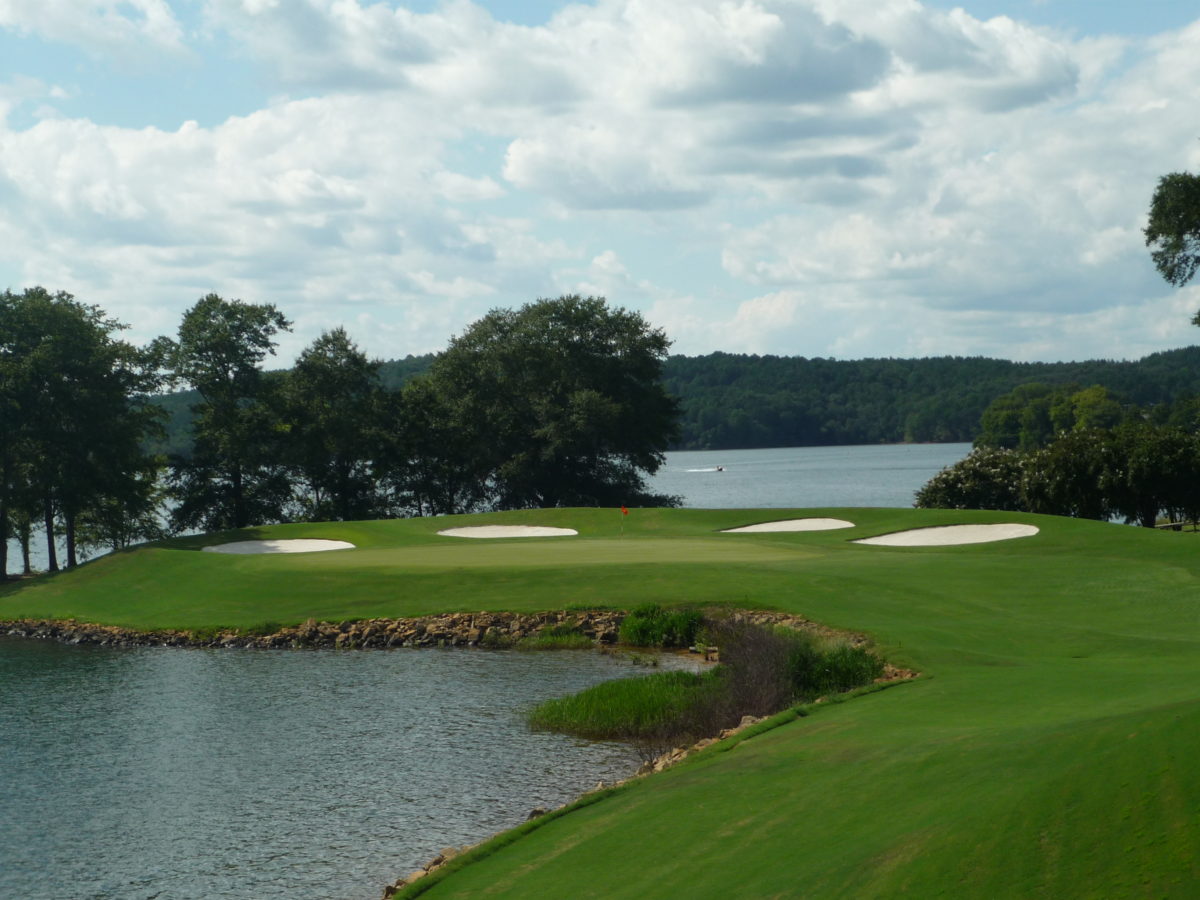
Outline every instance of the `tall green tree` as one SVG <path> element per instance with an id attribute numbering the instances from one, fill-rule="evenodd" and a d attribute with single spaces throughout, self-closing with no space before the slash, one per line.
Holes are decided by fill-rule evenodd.
<path id="1" fill-rule="evenodd" d="M 440 394 L 431 377 L 419 376 L 405 384 L 402 391 L 387 398 L 384 419 L 391 424 L 381 457 L 376 461 L 383 479 L 391 491 L 393 508 L 404 513 L 420 516 L 460 513 L 486 507 L 489 498 L 486 467 L 474 453 L 474 448 L 453 417 L 454 399 Z"/>
<path id="2" fill-rule="evenodd" d="M 1047 446 L 1026 453 L 1022 489 L 1025 509 L 1031 512 L 1105 520 L 1114 513 L 1114 504 L 1106 486 L 1107 479 L 1117 464 L 1110 432 L 1096 429 L 1082 429 L 1065 432 Z"/>
<path id="3" fill-rule="evenodd" d="M 1146 423 L 1131 423 L 1113 430 L 1109 437 L 1115 464 L 1109 466 L 1102 479 L 1102 485 L 1114 511 L 1131 523 L 1154 528 L 1160 513 L 1175 521 L 1184 519 L 1195 521 L 1200 503 L 1200 446 L 1195 435 L 1170 426 L 1157 426 Z"/>
<path id="4" fill-rule="evenodd" d="M 0 449 L 0 518 L 7 532 L 12 521 L 33 519 L 36 504 L 47 542 L 49 569 L 57 570 L 56 525 L 61 523 L 68 566 L 77 564 L 77 527 L 81 519 L 101 506 L 132 495 L 141 480 L 154 477 L 157 462 L 142 449 L 148 437 L 156 432 L 161 412 L 149 402 L 149 393 L 160 385 L 158 347 L 142 350 L 114 337 L 125 326 L 106 316 L 99 307 L 84 305 L 65 292 L 52 293 L 37 286 L 17 295 L 5 291 L 0 307 L 0 414 L 5 420 Z"/>
<path id="5" fill-rule="evenodd" d="M 172 488 L 178 504 L 171 517 L 176 528 L 202 527 L 208 529 L 237 528 L 283 519 L 291 489 L 279 456 L 278 439 L 280 428 L 277 406 L 272 403 L 272 385 L 263 375 L 259 364 L 275 350 L 275 334 L 290 329 L 291 323 L 272 304 L 250 304 L 209 293 L 185 313 L 171 355 L 175 376 L 199 393 L 201 402 L 193 407 L 193 454 L 187 459 L 177 457 L 172 460 Z"/>
<path id="6" fill-rule="evenodd" d="M 379 454 L 384 412 L 384 393 L 378 377 L 380 361 L 371 361 L 351 340 L 341 327 L 323 333 L 303 351 L 288 375 L 285 388 L 286 456 L 306 488 L 300 502 L 305 520 L 343 520 L 373 518 L 381 513 L 373 463 Z"/>
<path id="7" fill-rule="evenodd" d="M 676 428 L 677 403 L 661 386 L 662 367 L 670 343 L 661 329 L 653 328 L 636 312 L 609 306 L 603 298 L 567 296 L 536 301 L 515 310 L 495 309 L 451 342 L 433 364 L 429 376 L 439 403 L 455 433 L 458 453 L 472 461 L 474 471 L 465 473 L 485 486 L 489 504 L 500 509 L 573 505 L 666 504 L 671 498 L 648 495 L 643 474 L 656 472 Z"/>
<path id="8" fill-rule="evenodd" d="M 1151 249 L 1151 255 L 1157 269 L 1167 282 L 1178 287 L 1186 284 L 1192 279 L 1200 265 L 1200 177 L 1186 172 L 1176 172 L 1161 177 L 1153 195 L 1144 234 L 1146 243 Z M 1200 325 L 1200 312 L 1192 321 Z"/>

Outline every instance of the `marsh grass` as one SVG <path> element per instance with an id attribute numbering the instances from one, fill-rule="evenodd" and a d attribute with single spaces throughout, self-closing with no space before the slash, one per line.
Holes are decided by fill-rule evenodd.
<path id="1" fill-rule="evenodd" d="M 766 717 L 798 703 L 808 702 L 823 694 L 841 692 L 869 684 L 883 672 L 883 662 L 864 648 L 813 637 L 807 633 L 727 621 L 701 622 L 706 636 L 720 647 L 722 664 L 703 673 L 672 671 L 602 683 L 579 693 L 539 704 L 527 717 L 532 729 L 556 731 L 594 740 L 617 740 L 631 743 L 644 758 L 650 759 L 671 748 L 717 734 L 739 723 L 744 716 Z"/>
<path id="2" fill-rule="evenodd" d="M 522 639 L 516 645 L 517 649 L 527 651 L 554 650 L 590 649 L 594 647 L 593 640 L 580 632 L 575 634 L 549 635 L 532 635 Z"/>
<path id="3" fill-rule="evenodd" d="M 535 730 L 564 732 L 590 740 L 619 740 L 636 742 L 658 737 L 706 696 L 719 690 L 721 676 L 715 669 L 701 674 L 682 671 L 669 671 L 601 683 L 576 694 L 543 702 L 528 714 L 529 725 Z"/>
<path id="4" fill-rule="evenodd" d="M 594 647 L 594 641 L 589 637 L 581 632 L 576 625 L 560 624 L 546 627 L 535 634 L 523 638 L 516 645 L 517 649 L 534 651 L 541 650 L 587 649 Z"/>

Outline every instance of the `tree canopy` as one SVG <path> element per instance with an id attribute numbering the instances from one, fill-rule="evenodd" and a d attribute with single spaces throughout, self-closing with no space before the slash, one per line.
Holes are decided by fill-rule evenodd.
<path id="1" fill-rule="evenodd" d="M 76 563 L 77 539 L 84 524 L 90 541 L 117 547 L 153 529 L 152 498 L 159 462 L 145 450 L 146 439 L 156 431 L 161 411 L 148 403 L 148 393 L 159 386 L 160 345 L 139 349 L 115 337 L 125 326 L 67 294 L 34 287 L 18 295 L 6 290 L 0 297 L 0 537 L 18 536 L 26 549 L 33 522 L 38 521 L 46 537 L 49 567 L 58 568 L 56 537 L 61 526 L 69 566 Z M 7 543 L 0 547 L 0 577 L 7 572 Z M 124 527 L 110 528 L 112 513 L 118 512 Z"/>
<path id="2" fill-rule="evenodd" d="M 1145 240 L 1157 269 L 1166 281 L 1178 287 L 1185 285 L 1192 279 L 1200 265 L 1200 177 L 1186 172 L 1176 172 L 1161 177 L 1152 198 L 1148 221 L 1144 231 Z M 1200 325 L 1200 312 L 1193 321 Z"/>
<path id="3" fill-rule="evenodd" d="M 176 377 L 197 391 L 202 401 L 194 406 L 194 448 L 190 458 L 172 460 L 173 493 L 179 502 L 172 515 L 176 527 L 235 528 L 281 520 L 290 489 L 273 436 L 276 429 L 275 412 L 265 398 L 273 386 L 264 379 L 258 364 L 275 349 L 274 336 L 292 324 L 271 304 L 248 304 L 209 293 L 185 313 L 171 357 Z"/>
<path id="4" fill-rule="evenodd" d="M 653 328 L 636 312 L 609 306 L 603 298 L 572 296 L 538 300 L 515 310 L 495 309 L 457 337 L 432 365 L 428 381 L 476 482 L 486 486 L 486 504 L 499 508 L 665 503 L 668 499 L 647 494 L 643 474 L 656 471 L 676 430 L 677 404 L 661 385 L 662 367 L 670 343 L 661 329 Z"/>

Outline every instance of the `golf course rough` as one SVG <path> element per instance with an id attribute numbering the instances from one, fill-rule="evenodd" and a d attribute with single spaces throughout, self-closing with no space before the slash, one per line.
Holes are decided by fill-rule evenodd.
<path id="1" fill-rule="evenodd" d="M 558 509 L 437 519 L 283 526 L 164 542 L 97 560 L 65 574 L 0 586 L 0 618 L 67 618 L 143 627 L 214 627 L 463 611 L 731 604 L 792 612 L 833 627 L 867 632 L 888 661 L 922 671 L 924 677 L 841 703 L 827 703 L 748 739 L 715 745 L 667 771 L 600 794 L 565 815 L 548 816 L 467 854 L 400 895 L 440 897 L 1196 897 L 1200 881 L 1200 536 L 1080 520 L 997 512 L 879 509 L 763 510 L 634 510 Z M 918 528 L 967 524 L 1026 524 L 1039 528 L 1034 537 L 970 545 L 893 548 L 858 545 L 854 540 Z M 309 537 L 353 542 L 355 552 L 241 555 L 187 552 L 208 543 Z M 577 529 L 571 540 L 453 541 L 436 535 L 441 528 L 483 524 L 528 524 Z M 773 518 L 844 518 L 855 527 L 832 531 L 722 535 L 719 531 Z"/>

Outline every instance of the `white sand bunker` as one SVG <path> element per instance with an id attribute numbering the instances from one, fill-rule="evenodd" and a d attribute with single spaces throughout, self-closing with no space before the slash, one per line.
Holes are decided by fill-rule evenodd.
<path id="1" fill-rule="evenodd" d="M 259 540 L 234 542 L 203 547 L 202 551 L 232 554 L 295 553 L 317 552 L 347 549 L 354 549 L 355 545 L 344 541 L 312 539 L 291 539 L 287 540 Z"/>
<path id="2" fill-rule="evenodd" d="M 854 523 L 841 519 L 812 517 L 804 518 L 766 522 L 723 530 L 722 533 L 754 533 L 777 532 L 799 532 L 833 530 L 854 527 Z"/>
<path id="3" fill-rule="evenodd" d="M 940 546 L 985 543 L 1031 536 L 1040 532 L 1036 526 L 1025 524 L 1005 523 L 999 524 L 955 525 L 922 528 L 892 533 L 858 540 L 853 543 L 883 546 Z"/>
<path id="4" fill-rule="evenodd" d="M 578 535 L 575 529 L 544 526 L 502 525 L 487 525 L 452 528 L 438 531 L 439 535 L 452 537 L 473 538 L 547 537 Z"/>

